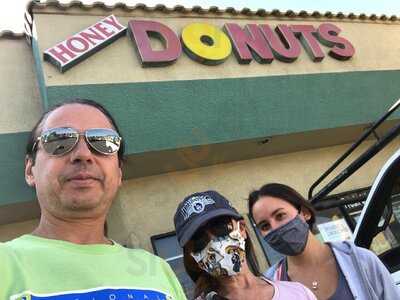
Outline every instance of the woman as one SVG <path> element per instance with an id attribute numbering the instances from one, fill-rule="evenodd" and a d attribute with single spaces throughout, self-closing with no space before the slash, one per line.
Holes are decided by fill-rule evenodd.
<path id="1" fill-rule="evenodd" d="M 374 253 L 366 249 L 358 247 L 349 242 L 322 243 L 312 234 L 311 230 L 315 222 L 315 212 L 312 207 L 297 191 L 286 185 L 275 183 L 271 183 L 263 186 L 249 195 L 249 212 L 267 243 L 274 249 L 287 256 L 267 271 L 266 276 L 271 279 L 300 282 L 311 289 L 318 299 L 340 300 L 355 299 L 374 299 L 385 300 L 400 299 L 400 295 L 388 271 Z"/>
<path id="2" fill-rule="evenodd" d="M 244 220 L 222 195 L 214 191 L 208 191 L 189 195 L 179 204 L 174 219 L 178 242 L 183 248 L 185 269 L 196 284 L 195 295 L 198 299 L 239 299 L 243 300 L 250 299 L 275 300 L 294 299 L 298 300 L 315 299 L 312 293 L 299 283 L 281 282 L 275 283 L 261 276 L 251 243 L 247 233 Z"/>

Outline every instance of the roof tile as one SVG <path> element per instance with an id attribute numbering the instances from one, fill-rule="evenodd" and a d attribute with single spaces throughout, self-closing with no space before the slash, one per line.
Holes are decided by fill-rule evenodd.
<path id="1" fill-rule="evenodd" d="M 207 9 L 197 5 L 191 8 L 187 8 L 181 5 L 176 5 L 170 8 L 163 4 L 158 4 L 154 7 L 150 7 L 143 3 L 139 3 L 133 6 L 130 6 L 122 2 L 118 2 L 112 5 L 108 5 L 102 1 L 98 1 L 88 4 L 81 1 L 75 0 L 66 3 L 62 3 L 57 0 L 49 0 L 41 2 L 31 1 L 27 3 L 27 13 L 32 17 L 32 9 L 44 9 L 48 7 L 54 7 L 63 11 L 73 8 L 79 8 L 85 10 L 96 8 L 102 9 L 108 11 L 115 9 L 120 9 L 124 11 L 145 10 L 143 11 L 169 13 L 173 12 L 182 13 L 212 14 L 219 15 L 225 13 L 235 16 L 239 15 L 264 17 L 271 16 L 276 17 L 299 18 L 318 18 L 341 19 L 339 20 L 347 19 L 354 20 L 358 19 L 363 21 L 368 20 L 372 21 L 395 22 L 400 21 L 399 17 L 395 15 L 389 16 L 383 14 L 379 16 L 375 14 L 367 15 L 363 13 L 358 15 L 351 13 L 347 15 L 341 12 L 335 14 L 329 11 L 324 13 L 317 11 L 311 13 L 303 10 L 297 13 L 292 10 L 288 10 L 285 12 L 275 9 L 268 11 L 261 9 L 254 11 L 248 8 L 244 8 L 240 10 L 230 7 L 222 9 L 216 6 L 212 6 Z M 17 33 L 10 30 L 4 30 L 0 32 L 0 38 L 18 39 L 30 35 L 30 33 Z"/>

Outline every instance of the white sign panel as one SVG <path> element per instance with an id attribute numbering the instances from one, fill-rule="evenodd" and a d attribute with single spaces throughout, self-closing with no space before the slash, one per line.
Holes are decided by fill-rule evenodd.
<path id="1" fill-rule="evenodd" d="M 343 219 L 339 219 L 337 220 L 336 220 L 321 224 L 317 225 L 317 227 L 319 230 L 321 235 L 324 242 L 334 242 L 339 241 L 350 240 L 352 235 L 352 233 L 345 220 Z"/>
<path id="2" fill-rule="evenodd" d="M 52 47 L 48 49 L 44 52 L 44 60 L 48 61 L 53 64 L 62 72 L 64 72 L 87 57 L 108 45 L 126 33 L 126 26 L 120 24 L 114 15 L 110 15 L 91 26 L 72 36 Z"/>

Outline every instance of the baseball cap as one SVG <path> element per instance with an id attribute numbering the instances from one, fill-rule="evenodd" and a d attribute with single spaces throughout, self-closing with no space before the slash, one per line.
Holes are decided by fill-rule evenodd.
<path id="1" fill-rule="evenodd" d="M 179 205 L 175 214 L 174 220 L 177 238 L 180 245 L 182 247 L 187 243 L 196 231 L 210 220 L 220 216 L 230 216 L 237 219 L 241 219 L 243 218 L 236 209 L 232 207 L 227 199 L 216 191 L 210 190 L 211 191 L 200 192 L 192 194 L 184 198 L 184 199 Z"/>

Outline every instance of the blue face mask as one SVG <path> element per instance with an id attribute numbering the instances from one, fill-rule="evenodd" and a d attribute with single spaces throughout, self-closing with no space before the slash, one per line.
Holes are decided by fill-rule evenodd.
<path id="1" fill-rule="evenodd" d="M 309 227 L 307 223 L 301 219 L 298 214 L 296 217 L 287 223 L 273 230 L 266 235 L 264 239 L 273 249 L 282 254 L 289 256 L 295 256 L 301 254 L 304 250 L 307 243 L 309 231 Z"/>

